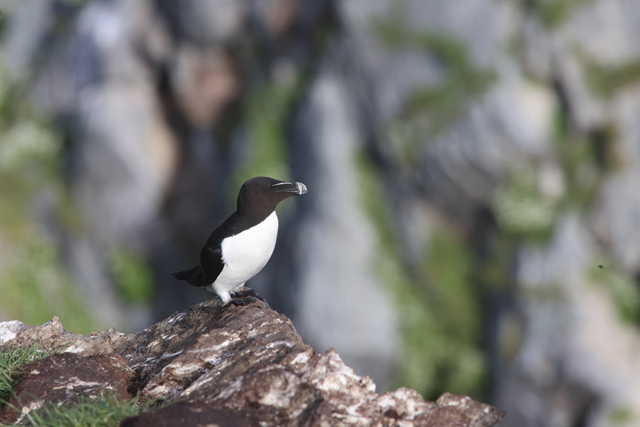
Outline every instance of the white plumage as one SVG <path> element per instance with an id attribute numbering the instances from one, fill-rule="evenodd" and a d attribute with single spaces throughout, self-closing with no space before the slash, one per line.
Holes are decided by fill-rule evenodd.
<path id="1" fill-rule="evenodd" d="M 278 229 L 278 220 L 275 210 L 262 222 L 236 235 L 224 239 L 221 244 L 222 256 L 224 267 L 215 281 L 206 287 L 208 291 L 219 295 L 225 304 L 231 300 L 229 293 L 242 286 L 248 280 L 262 270 L 269 260 L 274 250 L 276 242 Z"/>

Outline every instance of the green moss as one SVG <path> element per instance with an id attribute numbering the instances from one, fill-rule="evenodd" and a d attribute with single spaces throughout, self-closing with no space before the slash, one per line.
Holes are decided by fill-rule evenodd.
<path id="1" fill-rule="evenodd" d="M 537 11 L 538 15 L 545 26 L 549 29 L 555 28 L 561 25 L 569 17 L 575 1 L 561 0 L 551 0 L 545 1 L 538 2 Z"/>
<path id="2" fill-rule="evenodd" d="M 32 234 L 31 223 L 25 215 L 27 211 L 29 202 L 32 196 L 32 184 L 14 174 L 0 172 L 0 230 L 5 238 L 14 241 L 20 241 L 26 239 Z"/>
<path id="3" fill-rule="evenodd" d="M 397 236 L 392 225 L 392 219 L 390 209 L 386 202 L 386 198 L 382 196 L 386 191 L 378 176 L 378 171 L 373 163 L 366 153 L 358 152 L 354 159 L 354 163 L 355 169 L 358 174 L 358 187 L 360 191 L 360 199 L 376 230 L 379 243 L 395 256 L 399 250 Z"/>
<path id="4" fill-rule="evenodd" d="M 533 169 L 519 168 L 505 183 L 502 187 L 498 188 L 493 199 L 492 204 L 498 223 L 503 231 L 513 236 L 531 241 L 546 241 L 552 234 L 558 213 L 557 201 L 546 198 L 539 191 L 536 180 L 536 173 Z"/>
<path id="5" fill-rule="evenodd" d="M 0 346 L 0 409 L 9 400 L 17 385 L 18 379 L 21 373 L 21 367 L 29 363 L 42 360 L 59 351 L 61 349 L 47 350 L 40 350 L 37 342 L 28 347 L 6 346 Z"/>
<path id="6" fill-rule="evenodd" d="M 30 120 L 18 122 L 2 132 L 2 139 L 0 143 L 0 170 L 7 171 L 18 171 L 23 169 L 29 164 L 45 162 L 56 158 L 60 150 L 60 140 L 54 132 L 49 128 L 38 123 Z"/>
<path id="7" fill-rule="evenodd" d="M 474 262 L 473 274 L 478 280 L 481 293 L 496 293 L 505 291 L 511 280 L 511 273 L 513 262 L 513 258 L 519 246 L 519 239 L 514 236 L 503 233 L 499 233 L 492 239 L 490 252 L 480 259 L 476 258 Z"/>
<path id="8" fill-rule="evenodd" d="M 593 1 L 594 0 L 537 0 L 535 4 L 535 10 L 546 28 L 553 29 L 560 26 L 571 16 L 575 9 Z"/>
<path id="9" fill-rule="evenodd" d="M 523 36 L 517 33 L 510 36 L 504 48 L 506 53 L 513 58 L 519 58 L 523 51 L 524 45 Z"/>
<path id="10" fill-rule="evenodd" d="M 51 319 L 54 314 L 58 315 L 69 329 L 76 332 L 89 333 L 93 323 L 78 296 L 77 288 L 71 281 L 65 270 L 58 248 L 40 232 L 29 215 L 32 201 L 45 184 L 53 192 L 58 191 L 57 183 L 46 169 L 38 167 L 40 163 L 27 165 L 19 173 L 12 171 L 0 171 L 0 230 L 4 243 L 3 269 L 0 273 L 0 306 L 4 314 L 11 319 L 18 319 L 29 324 L 41 324 Z"/>
<path id="11" fill-rule="evenodd" d="M 479 347 L 481 317 L 469 278 L 469 258 L 463 246 L 446 234 L 438 234 L 434 238 L 424 267 L 428 282 L 420 284 L 410 280 L 404 275 L 404 280 L 398 280 L 403 274 L 399 260 L 394 267 L 386 257 L 379 261 L 381 276 L 387 283 L 391 283 L 401 312 L 404 344 L 404 355 L 399 371 L 398 386 L 407 386 L 417 389 L 428 399 L 436 399 L 444 390 L 481 398 L 486 377 L 486 359 Z"/>
<path id="12" fill-rule="evenodd" d="M 412 118 L 418 115 L 428 118 L 430 133 L 436 134 L 449 125 L 459 114 L 462 108 L 470 98 L 481 94 L 490 83 L 494 81 L 495 77 L 494 73 L 468 73 L 464 72 L 452 76 L 439 86 L 420 89 L 410 96 L 405 107 L 404 116 Z"/>
<path id="13" fill-rule="evenodd" d="M 609 421 L 614 425 L 630 425 L 628 424 L 638 417 L 634 415 L 632 408 L 625 406 L 620 406 L 612 409 L 608 416 Z"/>
<path id="14" fill-rule="evenodd" d="M 415 275 L 411 275 L 401 260 L 399 244 L 392 225 L 391 208 L 386 202 L 387 198 L 381 196 L 385 191 L 375 166 L 364 154 L 355 158 L 362 202 L 377 232 L 380 251 L 375 262 L 377 275 L 394 296 L 401 319 L 403 350 L 396 386 L 408 386 L 416 389 L 429 399 L 436 399 L 444 390 L 481 397 L 486 377 L 486 360 L 479 346 L 481 316 L 471 280 L 472 255 L 468 253 L 463 243 L 445 233 L 437 233 L 430 243 L 430 248 L 420 269 Z"/>
<path id="15" fill-rule="evenodd" d="M 401 165 L 411 167 L 418 167 L 420 156 L 420 152 L 422 148 L 423 135 L 419 128 L 406 120 L 394 120 L 382 127 L 381 136 L 387 140 L 389 145 L 395 148 L 394 150 Z"/>
<path id="16" fill-rule="evenodd" d="M 4 34 L 6 27 L 7 27 L 8 19 L 7 13 L 4 11 L 0 10 L 0 35 Z"/>
<path id="17" fill-rule="evenodd" d="M 59 202 L 56 206 L 55 213 L 56 218 L 63 227 L 69 232 L 74 233 L 78 233 L 85 230 L 87 223 L 73 200 L 69 191 L 64 191 L 63 189 Z"/>
<path id="18" fill-rule="evenodd" d="M 525 333 L 523 322 L 520 318 L 514 315 L 504 315 L 500 320 L 498 331 L 498 340 L 501 357 L 509 361 L 514 362 L 519 354 L 524 339 Z"/>
<path id="19" fill-rule="evenodd" d="M 617 154 L 617 133 L 613 126 L 606 126 L 589 135 L 582 135 L 573 131 L 569 123 L 568 112 L 559 110 L 554 118 L 554 138 L 555 146 L 566 180 L 567 194 L 561 202 L 561 209 L 571 208 L 586 209 L 592 206 L 600 189 L 606 174 L 616 170 L 622 163 Z"/>
<path id="20" fill-rule="evenodd" d="M 590 278 L 594 284 L 602 287 L 608 291 L 617 310 L 619 318 L 623 321 L 640 327 L 640 290 L 634 280 L 615 266 L 613 262 L 606 257 L 600 257 L 599 261 L 591 267 L 588 273 Z"/>
<path id="21" fill-rule="evenodd" d="M 115 249 L 111 251 L 109 259 L 111 270 L 120 294 L 126 302 L 135 303 L 147 303 L 151 302 L 154 293 L 153 280 L 153 274 L 145 259 L 124 249 Z"/>
<path id="22" fill-rule="evenodd" d="M 602 67 L 591 61 L 584 60 L 587 83 L 594 94 L 606 98 L 610 97 L 619 91 L 640 81 L 640 57 L 616 67 Z"/>
<path id="23" fill-rule="evenodd" d="M 45 240 L 31 239 L 28 243 L 15 248 L 12 259 L 6 259 L 7 264 L 0 274 L 0 306 L 3 312 L 8 318 L 17 319 L 29 324 L 41 324 L 51 320 L 54 314 L 58 316 L 68 330 L 81 333 L 89 333 L 92 329 L 93 323 L 82 302 L 78 297 L 76 288 L 67 275 L 60 262 L 57 248 L 51 243 Z"/>
<path id="24" fill-rule="evenodd" d="M 473 63 L 464 45 L 458 40 L 452 37 L 423 30 L 412 30 L 403 21 L 400 9 L 395 8 L 389 19 L 379 21 L 375 23 L 375 31 L 386 44 L 392 47 L 410 47 L 417 48 L 437 61 L 447 70 L 447 78 L 439 85 L 426 87 L 416 90 L 407 101 L 402 115 L 405 120 L 416 118 L 428 121 L 428 131 L 433 134 L 440 131 L 452 122 L 470 98 L 480 95 L 496 79 L 493 71 L 479 69 Z"/>

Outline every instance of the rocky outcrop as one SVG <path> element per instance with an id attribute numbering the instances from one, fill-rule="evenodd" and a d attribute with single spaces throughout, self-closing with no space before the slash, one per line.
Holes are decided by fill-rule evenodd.
<path id="1" fill-rule="evenodd" d="M 427 402 L 415 390 L 404 388 L 378 395 L 372 380 L 355 374 L 332 348 L 321 355 L 302 341 L 290 320 L 257 301 L 244 307 L 222 307 L 219 300 L 211 300 L 174 314 L 142 332 L 127 335 L 111 330 L 84 336 L 66 331 L 57 317 L 42 326 L 29 326 L 17 321 L 0 323 L 0 345 L 30 345 L 37 341 L 43 349 L 65 346 L 63 352 L 25 368 L 13 404 L 25 412 L 36 407 L 34 397 L 61 403 L 72 401 L 79 395 L 96 396 L 99 384 L 122 395 L 140 393 L 141 399 L 152 402 L 181 402 L 122 422 L 125 426 L 178 425 L 177 420 L 220 422 L 225 419 L 224 425 L 314 426 L 327 425 L 348 425 L 491 426 L 504 416 L 503 412 L 464 396 L 446 393 L 435 402 Z M 20 415 L 6 406 L 1 413 L 4 419 L 13 420 Z"/>

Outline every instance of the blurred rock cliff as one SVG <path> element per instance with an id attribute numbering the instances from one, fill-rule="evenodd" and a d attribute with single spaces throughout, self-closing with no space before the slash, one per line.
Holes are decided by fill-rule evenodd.
<path id="1" fill-rule="evenodd" d="M 640 0 L 604 0 L 25 0 L 1 2 L 2 57 L 0 94 L 0 318 L 40 324 L 56 313 L 72 331 L 110 327 L 136 331 L 209 295 L 174 281 L 167 273 L 192 266 L 207 235 L 233 211 L 241 182 L 257 174 L 305 182 L 310 193 L 279 211 L 281 236 L 268 267 L 248 284 L 260 291 L 274 308 L 290 317 L 303 338 L 321 352 L 334 346 L 359 375 L 370 375 L 383 388 L 407 384 L 432 399 L 445 390 L 483 398 L 509 413 L 499 426 L 631 426 L 640 424 L 640 226 L 640 43 Z"/>

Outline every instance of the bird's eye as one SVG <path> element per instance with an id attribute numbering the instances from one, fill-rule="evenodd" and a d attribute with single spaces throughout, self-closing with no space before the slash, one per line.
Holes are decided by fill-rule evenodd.
<path id="1" fill-rule="evenodd" d="M 268 185 L 268 188 L 272 188 L 272 185 Z"/>

